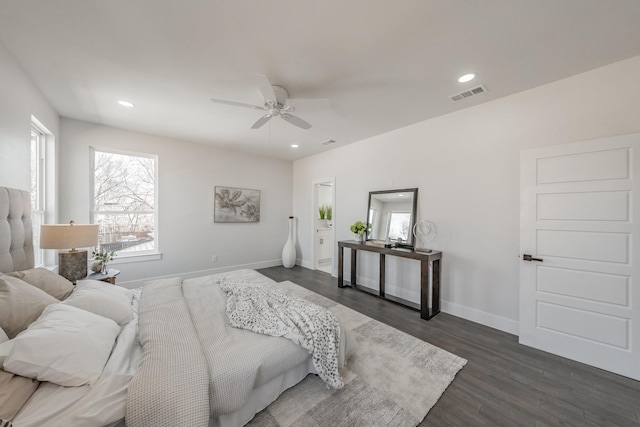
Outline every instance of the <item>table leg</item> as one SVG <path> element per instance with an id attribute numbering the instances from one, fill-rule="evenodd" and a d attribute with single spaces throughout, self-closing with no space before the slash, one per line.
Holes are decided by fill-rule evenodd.
<path id="1" fill-rule="evenodd" d="M 338 287 L 340 288 L 344 287 L 344 274 L 343 270 L 344 264 L 344 248 L 343 246 L 339 246 L 338 257 Z"/>
<path id="2" fill-rule="evenodd" d="M 440 260 L 434 260 L 432 263 L 432 309 L 431 318 L 440 312 L 440 281 L 441 271 Z"/>
<path id="3" fill-rule="evenodd" d="M 351 251 L 351 286 L 355 288 L 356 286 L 356 282 L 357 262 L 357 250 L 352 248 Z"/>
<path id="4" fill-rule="evenodd" d="M 381 297 L 385 297 L 385 266 L 386 268 L 385 261 L 385 254 L 380 254 L 380 258 L 379 263 L 380 263 L 379 270 L 379 294 Z"/>
<path id="5" fill-rule="evenodd" d="M 429 265 L 428 261 L 424 260 L 421 263 L 421 277 L 420 281 L 421 293 L 421 303 L 420 308 L 421 318 L 427 320 L 430 318 L 429 303 Z"/>
<path id="6" fill-rule="evenodd" d="M 434 260 L 429 266 L 429 261 L 421 261 L 421 306 L 420 310 L 422 319 L 429 320 L 440 312 L 440 279 L 441 273 L 440 260 Z M 429 275 L 430 267 L 432 271 L 431 290 L 431 295 L 429 295 L 429 286 L 430 280 Z M 431 308 L 429 308 L 429 301 L 431 301 Z"/>

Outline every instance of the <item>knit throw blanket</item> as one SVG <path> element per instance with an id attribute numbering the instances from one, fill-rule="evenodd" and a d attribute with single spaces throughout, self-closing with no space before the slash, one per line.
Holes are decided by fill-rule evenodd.
<path id="1" fill-rule="evenodd" d="M 312 362 L 319 377 L 330 387 L 340 389 L 344 384 L 338 370 L 339 362 L 340 326 L 335 316 L 326 309 L 302 299 L 290 296 L 280 291 L 261 285 L 253 284 L 244 280 L 230 279 L 223 277 L 218 283 L 228 296 L 226 310 L 231 326 L 252 331 L 257 333 L 287 338 L 308 351 L 312 356 Z"/>

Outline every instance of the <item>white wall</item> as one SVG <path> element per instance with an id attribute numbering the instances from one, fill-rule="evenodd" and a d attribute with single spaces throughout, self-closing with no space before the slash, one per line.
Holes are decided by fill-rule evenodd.
<path id="1" fill-rule="evenodd" d="M 237 268 L 256 268 L 280 264 L 282 248 L 288 236 L 288 218 L 292 209 L 292 162 L 269 159 L 237 152 L 90 123 L 63 118 L 61 122 L 60 179 L 60 222 L 71 220 L 81 223 L 89 221 L 90 162 L 90 147 L 158 155 L 159 221 L 157 234 L 162 260 L 118 264 L 118 258 L 114 262 L 114 267 L 122 270 L 117 282 L 132 286 L 147 278 L 180 275 L 201 275 Z M 213 195 L 215 186 L 227 186 L 261 190 L 261 218 L 259 223 L 213 223 Z M 211 262 L 212 255 L 218 255 L 218 263 Z"/>
<path id="2" fill-rule="evenodd" d="M 4 46 L 0 42 L 0 185 L 25 190 L 30 190 L 30 136 L 32 115 L 38 119 L 54 136 L 58 134 L 59 124 L 59 118 L 55 111 L 18 65 Z M 56 152 L 51 152 L 49 156 L 54 156 Z"/>
<path id="3" fill-rule="evenodd" d="M 640 57 L 636 57 L 560 81 L 443 116 L 294 162 L 294 213 L 299 219 L 299 235 L 302 262 L 306 264 L 311 255 L 311 182 L 321 176 L 336 175 L 334 219 L 338 240 L 350 240 L 349 226 L 356 220 L 365 220 L 368 191 L 419 187 L 418 218 L 436 222 L 439 234 L 430 246 L 444 251 L 442 298 L 444 311 L 517 334 L 519 285 L 519 164 L 520 149 L 639 132 L 640 128 L 640 86 L 631 79 L 640 74 Z M 415 261 L 393 260 L 387 270 L 387 288 L 408 299 L 417 294 L 419 269 Z M 363 283 L 377 283 L 377 256 L 362 253 L 359 271 Z M 412 290 L 402 289 L 399 284 L 405 282 Z"/>

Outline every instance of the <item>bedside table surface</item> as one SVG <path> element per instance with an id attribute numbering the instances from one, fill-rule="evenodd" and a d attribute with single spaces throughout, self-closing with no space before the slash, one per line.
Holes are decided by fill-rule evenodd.
<path id="1" fill-rule="evenodd" d="M 120 270 L 114 269 L 108 269 L 107 273 L 105 274 L 97 273 L 93 273 L 87 276 L 86 279 L 96 280 L 103 281 L 106 279 L 110 279 L 113 278 L 119 274 L 120 274 Z"/>

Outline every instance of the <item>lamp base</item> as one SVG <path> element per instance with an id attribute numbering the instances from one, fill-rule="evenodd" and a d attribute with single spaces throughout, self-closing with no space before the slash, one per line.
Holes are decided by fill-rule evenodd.
<path id="1" fill-rule="evenodd" d="M 59 252 L 59 274 L 75 284 L 75 281 L 86 277 L 88 272 L 87 269 L 87 262 L 88 258 L 87 251 L 79 250 L 81 251 L 65 252 Z"/>

